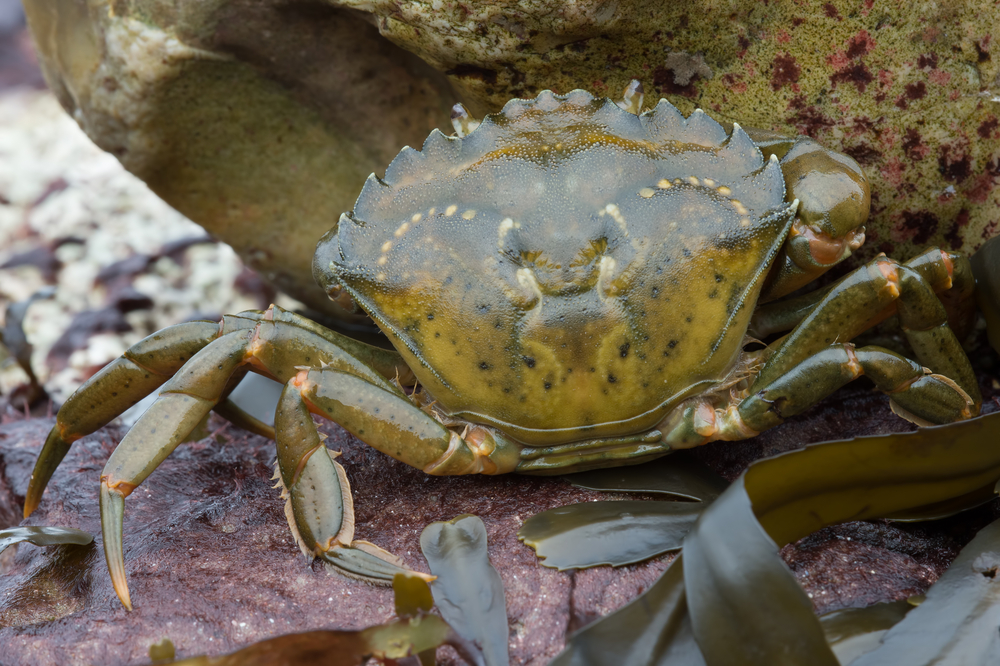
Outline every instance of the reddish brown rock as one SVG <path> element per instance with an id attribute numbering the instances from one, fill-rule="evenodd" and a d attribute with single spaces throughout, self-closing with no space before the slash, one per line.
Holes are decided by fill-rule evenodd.
<path id="1" fill-rule="evenodd" d="M 0 641 L 17 664 L 145 664 L 148 646 L 168 636 L 181 656 L 221 653 L 276 634 L 319 628 L 357 628 L 385 621 L 393 612 L 392 592 L 329 573 L 319 562 L 307 563 L 291 540 L 272 477 L 273 443 L 213 420 L 214 434 L 201 441 L 184 444 L 128 499 L 125 526 L 125 560 L 135 611 L 126 613 L 113 593 L 100 549 L 97 485 L 101 467 L 123 432 L 108 428 L 77 442 L 53 478 L 39 510 L 25 524 L 66 525 L 98 534 L 95 546 L 43 549 L 21 544 L 0 581 Z M 358 535 L 400 554 L 411 567 L 427 571 L 419 549 L 419 535 L 426 524 L 465 513 L 479 514 L 488 528 L 490 556 L 506 587 L 512 664 L 544 665 L 561 649 L 567 633 L 625 604 L 647 588 L 665 568 L 671 556 L 634 566 L 560 573 L 540 566 L 533 552 L 518 541 L 515 533 L 525 518 L 548 508 L 605 496 L 573 487 L 559 479 L 516 476 L 436 478 L 402 465 L 365 446 L 331 424 L 329 447 L 344 450 L 343 461 L 354 488 Z M 782 553 L 820 612 L 920 594 L 933 583 L 975 531 L 999 512 L 991 505 L 956 518 L 917 526 L 881 522 L 853 523 L 826 529 L 784 549 Z M 796 448 L 807 442 L 858 434 L 882 433 L 907 427 L 862 385 L 840 393 L 798 419 L 746 443 L 704 447 L 700 457 L 731 478 L 754 458 Z M 0 428 L 0 509 L 22 501 L 35 456 L 52 419 L 17 420 L 10 412 Z M 994 392 L 986 376 L 987 396 Z"/>

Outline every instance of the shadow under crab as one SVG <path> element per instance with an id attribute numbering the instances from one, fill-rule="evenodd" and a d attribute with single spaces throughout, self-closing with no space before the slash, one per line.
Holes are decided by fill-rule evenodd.
<path id="1" fill-rule="evenodd" d="M 371 446 L 430 474 L 556 473 L 639 462 L 711 441 L 748 438 L 800 412 L 862 373 L 893 398 L 894 410 L 918 422 L 946 423 L 979 413 L 977 381 L 935 293 L 953 288 L 961 299 L 971 296 L 972 277 L 965 257 L 932 249 L 903 265 L 882 256 L 830 286 L 793 299 L 779 300 L 828 270 L 860 245 L 869 204 L 867 183 L 857 164 L 808 140 L 722 126 L 699 110 L 686 118 L 665 100 L 643 114 L 641 87 L 633 83 L 620 104 L 581 91 L 512 101 L 473 129 L 460 111 L 457 138 L 433 131 L 420 152 L 405 148 L 380 179 L 370 177 L 355 206 L 319 243 L 313 269 L 321 286 L 341 305 L 363 309 L 388 336 L 396 351 L 371 348 L 278 308 L 175 326 L 138 343 L 68 400 L 39 458 L 25 501 L 25 516 L 37 507 L 46 483 L 73 441 L 97 428 L 162 384 L 161 395 L 115 450 L 100 480 L 105 555 L 120 599 L 130 607 L 122 553 L 123 501 L 214 407 L 263 432 L 271 432 L 225 402 L 235 380 L 250 369 L 285 383 L 273 428 L 289 523 L 303 552 L 320 557 L 350 576 L 385 582 L 403 567 L 398 558 L 368 542 L 354 540 L 353 504 L 344 470 L 324 445 L 310 413 L 331 419 Z M 921 363 L 879 347 L 855 348 L 848 340 L 896 313 Z M 744 352 L 747 335 L 793 330 L 760 351 Z M 401 386 L 420 384 L 410 395 Z"/>

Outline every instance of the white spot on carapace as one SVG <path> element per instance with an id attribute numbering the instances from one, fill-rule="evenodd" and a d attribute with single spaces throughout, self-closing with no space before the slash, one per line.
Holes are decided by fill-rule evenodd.
<path id="1" fill-rule="evenodd" d="M 690 184 L 694 186 L 698 186 L 701 184 L 698 178 L 693 176 L 688 176 L 687 180 Z"/>
<path id="2" fill-rule="evenodd" d="M 392 242 L 390 241 L 386 241 L 381 247 L 381 252 L 384 253 L 388 252 L 391 248 L 392 246 Z"/>
<path id="3" fill-rule="evenodd" d="M 411 218 L 410 222 L 414 224 L 415 224 L 421 220 L 422 216 L 420 213 L 415 213 Z"/>
<path id="4" fill-rule="evenodd" d="M 400 225 L 394 233 L 395 237 L 399 238 L 408 230 L 409 226 L 409 222 L 405 222 Z"/>
<path id="5" fill-rule="evenodd" d="M 706 187 L 714 188 L 716 184 L 716 183 L 713 179 L 707 178 L 703 178 L 703 182 Z"/>
<path id="6" fill-rule="evenodd" d="M 597 284 L 598 292 L 602 297 L 608 297 L 613 295 L 611 291 L 613 287 L 612 280 L 612 276 L 617 264 L 616 260 L 612 257 L 605 255 L 600 258 L 599 269 Z"/>
<path id="7" fill-rule="evenodd" d="M 644 198 L 651 198 L 655 191 L 651 188 L 646 187 L 639 190 L 639 195 Z"/>
<path id="8" fill-rule="evenodd" d="M 498 246 L 503 247 L 504 243 L 504 239 L 506 235 L 515 225 L 514 221 L 508 217 L 503 219 L 498 227 Z"/>
<path id="9" fill-rule="evenodd" d="M 445 211 L 445 215 L 450 217 L 450 216 L 454 215 L 457 210 L 457 205 L 451 205 L 447 207 Z"/>
<path id="10" fill-rule="evenodd" d="M 662 189 L 668 189 L 672 187 L 671 182 L 670 184 L 669 180 L 664 178 L 659 181 L 658 180 L 657 187 L 658 187 Z"/>
<path id="11" fill-rule="evenodd" d="M 383 255 L 376 261 L 379 266 L 383 266 L 387 263 L 388 259 L 387 256 Z"/>
<path id="12" fill-rule="evenodd" d="M 436 212 L 436 207 L 431 207 L 428 212 L 428 216 L 434 216 Z"/>
<path id="13" fill-rule="evenodd" d="M 618 225 L 622 228 L 623 232 L 628 233 L 626 221 L 624 217 L 621 213 L 617 205 L 613 203 L 608 203 L 602 212 L 605 212 L 613 218 Z"/>
<path id="14" fill-rule="evenodd" d="M 540 299 L 542 295 L 540 287 L 534 274 L 530 268 L 522 267 L 516 271 L 516 278 L 520 286 L 530 293 L 532 302 Z"/>
<path id="15" fill-rule="evenodd" d="M 720 186 L 717 190 L 718 193 L 724 196 L 730 196 L 732 192 L 730 188 L 726 186 Z"/>
<path id="16" fill-rule="evenodd" d="M 477 211 L 472 209 L 468 209 L 462 213 L 461 217 L 466 220 L 472 220 L 475 216 Z"/>
<path id="17" fill-rule="evenodd" d="M 738 200 L 734 199 L 730 201 L 738 214 L 742 216 L 748 214 L 748 209 Z"/>
<path id="18" fill-rule="evenodd" d="M 386 279 L 386 275 L 384 272 L 380 272 L 376 275 L 376 279 L 379 281 L 383 281 Z"/>
<path id="19" fill-rule="evenodd" d="M 749 227 L 751 223 L 749 218 L 741 218 L 740 222 L 741 226 L 745 227 Z"/>

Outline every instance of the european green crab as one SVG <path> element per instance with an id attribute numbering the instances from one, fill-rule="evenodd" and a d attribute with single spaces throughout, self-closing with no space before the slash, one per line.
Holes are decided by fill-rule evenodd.
<path id="1" fill-rule="evenodd" d="M 396 349 L 366 345 L 278 307 L 178 325 L 146 338 L 96 375 L 65 403 L 37 461 L 26 498 L 25 517 L 37 507 L 46 484 L 73 441 L 99 428 L 161 385 L 160 396 L 115 449 L 101 477 L 100 501 L 106 558 L 118 596 L 131 609 L 122 553 L 124 500 L 211 410 L 274 436 L 289 525 L 304 553 L 324 559 L 346 574 L 374 581 L 391 581 L 402 561 L 371 543 L 356 540 L 348 479 L 317 431 L 311 414 L 331 419 L 371 446 L 430 474 L 555 473 L 637 463 L 714 440 L 747 439 L 797 413 L 863 373 L 890 395 L 896 412 L 918 422 L 947 423 L 977 414 L 981 401 L 972 368 L 950 327 L 938 291 L 968 299 L 973 285 L 967 259 L 934 248 L 903 264 L 882 256 L 823 289 L 783 299 L 850 255 L 863 241 L 870 200 L 867 182 L 857 163 L 810 140 L 720 124 L 698 109 L 686 118 L 665 99 L 644 113 L 642 87 L 633 81 L 619 103 L 581 90 L 513 100 L 478 124 L 459 104 L 454 115 L 456 137 L 433 131 L 419 151 L 406 147 L 388 167 L 384 179 L 370 176 L 356 203 L 317 244 L 314 276 L 338 304 L 369 314 Z M 248 370 L 284 382 L 272 432 L 228 402 L 227 395 Z M 850 339 L 896 313 L 920 363 L 883 348 L 853 346 Z M 757 349 L 747 343 L 781 331 L 791 332 Z"/>

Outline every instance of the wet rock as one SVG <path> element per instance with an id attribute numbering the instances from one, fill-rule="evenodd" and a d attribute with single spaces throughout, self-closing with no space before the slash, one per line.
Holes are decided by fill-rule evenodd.
<path id="1" fill-rule="evenodd" d="M 40 508 L 26 523 L 77 527 L 98 535 L 95 547 L 43 549 L 21 544 L 0 583 L 0 637 L 6 653 L 19 663 L 112 664 L 144 663 L 149 645 L 168 637 L 182 656 L 221 653 L 273 635 L 317 628 L 357 628 L 385 621 L 393 612 L 392 592 L 326 572 L 322 564 L 305 561 L 290 537 L 277 490 L 272 488 L 273 443 L 212 420 L 210 438 L 182 445 L 126 501 L 125 559 L 135 612 L 125 612 L 113 593 L 100 549 L 97 488 L 101 468 L 123 431 L 110 427 L 76 443 L 51 481 Z M 532 551 L 517 540 L 516 532 L 525 518 L 547 508 L 609 496 L 574 488 L 560 479 L 516 476 L 439 478 L 427 476 L 362 445 L 336 426 L 326 425 L 329 447 L 344 451 L 343 461 L 354 489 L 358 538 L 368 539 L 402 556 L 409 566 L 427 571 L 418 546 L 424 525 L 468 512 L 479 515 L 487 526 L 490 556 L 506 587 L 512 663 L 543 666 L 561 649 L 567 633 L 625 604 L 647 588 L 669 564 L 670 555 L 637 566 L 559 572 L 541 567 Z M 926 590 L 979 527 L 1000 511 L 990 505 L 956 518 L 916 526 L 856 522 L 829 528 L 785 548 L 782 554 L 821 611 L 905 597 Z M 834 400 L 758 438 L 764 450 L 786 449 L 829 436 L 893 431 L 904 425 L 862 386 L 840 392 Z M 15 506 L 22 500 L 35 456 L 52 419 L 15 420 L 11 413 L 0 427 L 0 505 Z M 740 454 L 706 446 L 703 458 L 722 472 L 735 473 L 761 451 L 750 440 Z"/>
<path id="2" fill-rule="evenodd" d="M 112 153 L 170 204 L 234 247 L 244 261 L 274 285 L 319 309 L 331 304 L 311 278 L 311 257 L 318 239 L 350 208 L 369 172 L 382 170 L 403 144 L 419 145 L 433 127 L 447 128 L 454 96 L 444 76 L 381 37 L 365 14 L 320 3 L 217 1 L 173 6 L 155 1 L 116 5 L 116 11 L 74 0 L 28 4 L 27 13 L 50 88 L 99 146 Z"/>
<path id="3" fill-rule="evenodd" d="M 95 548 L 39 548 L 21 544 L 9 572 L 0 579 L 0 635 L 7 657 L 19 663 L 110 664 L 145 663 L 148 646 L 167 636 L 176 645 L 179 656 L 224 652 L 273 635 L 316 628 L 359 628 L 384 621 L 393 614 L 392 590 L 350 580 L 304 560 L 289 533 L 278 491 L 272 488 L 273 442 L 227 427 L 202 441 L 183 445 L 126 501 L 125 558 L 135 612 L 124 611 L 110 586 L 98 535 Z M 533 552 L 518 541 L 515 533 L 526 516 L 554 506 L 599 498 L 601 493 L 577 489 L 560 480 L 522 477 L 435 478 L 404 466 L 358 443 L 338 428 L 330 426 L 328 446 L 344 450 L 343 460 L 354 488 L 358 535 L 400 554 L 409 566 L 427 571 L 419 549 L 419 535 L 426 524 L 468 512 L 480 514 L 487 526 L 491 558 L 506 585 L 513 663 L 545 664 L 559 651 L 568 625 L 611 612 L 649 586 L 666 566 L 667 559 L 616 570 L 605 568 L 573 575 L 539 567 Z M 68 525 L 99 535 L 97 489 L 100 470 L 122 432 L 111 427 L 76 443 L 56 474 L 39 509 L 25 524 Z M 0 426 L 0 459 L 8 504 L 22 500 L 35 455 L 52 420 L 13 421 Z"/>
<path id="4" fill-rule="evenodd" d="M 926 12 L 845 0 L 813 5 L 737 2 L 721 14 L 715 5 L 588 1 L 569 5 L 547 1 L 441 3 L 343 0 L 327 4 L 220 0 L 176 7 L 152 0 L 131 3 L 111 14 L 76 0 L 30 5 L 29 15 L 51 87 L 92 137 L 177 208 L 227 242 L 271 283 L 323 311 L 333 307 L 314 287 L 308 268 L 315 241 L 349 208 L 368 173 L 381 173 L 402 145 L 420 146 L 431 127 L 448 128 L 448 107 L 461 100 L 477 115 L 497 110 L 510 98 L 583 87 L 598 95 L 618 96 L 631 78 L 643 79 L 651 102 L 664 95 L 686 113 L 699 106 L 729 121 L 791 134 L 804 133 L 859 160 L 872 181 L 873 211 L 860 260 L 885 252 L 906 259 L 928 243 L 971 252 L 998 231 L 1000 196 L 1000 59 L 990 27 L 1000 22 L 998 6 L 964 0 Z"/>

